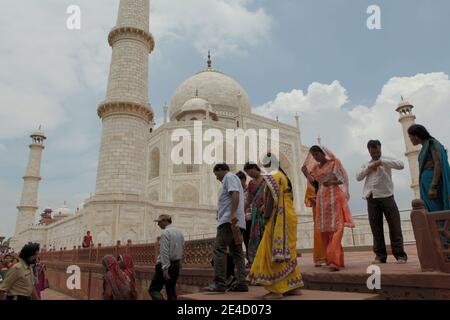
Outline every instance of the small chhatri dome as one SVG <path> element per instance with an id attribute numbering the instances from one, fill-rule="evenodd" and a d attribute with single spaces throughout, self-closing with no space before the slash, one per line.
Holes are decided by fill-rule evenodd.
<path id="1" fill-rule="evenodd" d="M 181 109 L 175 116 L 178 121 L 180 119 L 187 114 L 199 112 L 204 114 L 209 113 L 210 117 L 215 121 L 219 120 L 218 119 L 217 115 L 213 110 L 212 106 L 211 105 L 207 100 L 203 99 L 198 96 L 198 90 L 197 88 L 195 97 L 190 99 L 184 103 Z"/>
<path id="2" fill-rule="evenodd" d="M 407 115 L 411 113 L 414 106 L 406 100 L 401 95 L 401 100 L 398 105 L 396 109 L 396 111 L 400 113 L 400 114 Z"/>
<path id="3" fill-rule="evenodd" d="M 64 205 L 60 208 L 57 209 L 56 214 L 56 215 L 58 218 L 67 217 L 71 215 L 73 215 L 72 214 L 71 210 L 67 207 L 66 201 L 64 201 Z"/>
<path id="4" fill-rule="evenodd" d="M 38 129 L 39 130 L 37 130 L 30 135 L 31 138 L 38 137 L 39 137 L 45 140 L 46 138 L 46 137 L 43 131 L 42 130 L 42 126 L 40 125 Z"/>

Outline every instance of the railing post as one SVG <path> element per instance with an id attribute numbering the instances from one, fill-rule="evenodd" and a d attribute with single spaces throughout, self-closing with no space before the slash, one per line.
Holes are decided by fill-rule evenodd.
<path id="1" fill-rule="evenodd" d="M 92 261 L 92 250 L 93 246 L 91 246 L 93 245 L 89 246 L 89 250 L 88 263 L 91 263 Z"/>
<path id="2" fill-rule="evenodd" d="M 98 243 L 96 252 L 96 256 L 95 263 L 99 263 L 99 250 L 101 247 L 102 246 L 101 243 Z"/>
<path id="3" fill-rule="evenodd" d="M 412 202 L 413 210 L 411 213 L 411 221 L 413 228 L 414 234 L 416 241 L 416 246 L 421 267 L 422 271 L 438 271 L 439 269 L 438 262 L 434 253 L 434 246 L 432 236 L 430 232 L 429 224 L 428 219 L 428 213 L 426 209 L 425 204 L 422 200 L 415 200 Z"/>
<path id="4" fill-rule="evenodd" d="M 121 241 L 119 240 L 117 240 L 115 250 L 115 257 L 117 258 L 119 254 L 119 249 L 121 245 Z"/>

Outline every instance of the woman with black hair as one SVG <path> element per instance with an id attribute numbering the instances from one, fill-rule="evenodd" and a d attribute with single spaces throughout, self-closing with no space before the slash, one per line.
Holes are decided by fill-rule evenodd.
<path id="1" fill-rule="evenodd" d="M 263 162 L 265 168 L 270 168 L 273 170 L 268 174 L 263 176 L 266 182 L 265 193 L 265 209 L 264 213 L 265 225 L 264 233 L 248 276 L 248 280 L 253 284 L 262 285 L 269 293 L 262 298 L 267 299 L 280 299 L 287 295 L 297 295 L 301 294 L 300 290 L 303 286 L 302 276 L 297 261 L 297 215 L 293 203 L 292 185 L 286 173 L 280 168 L 278 160 L 275 155 L 268 153 Z"/>
<path id="2" fill-rule="evenodd" d="M 332 271 L 338 271 L 344 267 L 344 251 L 341 245 L 345 227 L 354 228 L 351 212 L 348 205 L 349 196 L 349 184 L 347 172 L 342 164 L 329 149 L 319 146 L 311 147 L 302 170 L 312 185 L 316 180 L 319 184 L 315 204 L 316 213 L 314 227 L 318 229 L 321 233 L 322 241 L 325 251 L 327 265 L 329 265 Z"/>
<path id="3" fill-rule="evenodd" d="M 261 172 L 261 170 L 257 164 L 248 162 L 244 165 L 244 170 L 252 179 L 248 184 L 247 190 L 248 190 L 245 207 L 247 212 L 249 212 L 249 223 L 247 227 L 248 234 L 247 257 L 250 266 L 252 265 L 261 240 L 264 232 L 264 192 L 266 184 Z"/>
<path id="4" fill-rule="evenodd" d="M 421 144 L 422 148 L 418 158 L 419 164 L 419 180 L 421 199 L 424 201 L 429 212 L 450 210 L 450 169 L 448 159 L 447 151 L 444 147 L 438 140 L 431 136 L 427 129 L 423 125 L 414 124 L 407 130 L 411 141 L 414 146 Z"/>

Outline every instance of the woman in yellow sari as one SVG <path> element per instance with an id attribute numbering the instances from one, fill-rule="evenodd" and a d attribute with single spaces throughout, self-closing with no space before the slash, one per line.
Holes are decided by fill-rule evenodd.
<path id="1" fill-rule="evenodd" d="M 279 163 L 275 156 L 269 153 L 264 159 L 265 167 L 279 168 L 264 176 L 266 182 L 265 199 L 265 230 L 249 274 L 248 279 L 251 284 L 262 285 L 269 293 L 262 298 L 267 299 L 281 299 L 285 295 L 297 295 L 301 294 L 300 289 L 303 285 L 300 269 L 297 263 L 297 253 L 296 249 L 297 235 L 297 215 L 293 203 L 292 186 L 290 180 L 278 164 Z"/>

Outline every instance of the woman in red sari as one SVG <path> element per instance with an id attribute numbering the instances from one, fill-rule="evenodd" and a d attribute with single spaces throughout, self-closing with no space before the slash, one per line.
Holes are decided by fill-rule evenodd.
<path id="1" fill-rule="evenodd" d="M 118 262 L 114 256 L 110 255 L 106 255 L 102 260 L 102 264 L 104 269 L 103 294 L 104 300 L 131 300 L 132 298 L 130 281 L 127 276 L 120 268 Z"/>
<path id="2" fill-rule="evenodd" d="M 131 255 L 127 253 L 126 253 L 119 255 L 118 262 L 119 260 L 119 265 L 121 269 L 128 277 L 130 281 L 131 291 L 131 300 L 138 300 L 138 296 L 136 288 L 136 278 L 133 259 Z"/>
<path id="3" fill-rule="evenodd" d="M 331 267 L 332 271 L 337 271 L 344 266 L 344 252 L 341 244 L 344 232 L 344 227 L 354 228 L 354 225 L 348 203 L 350 197 L 349 192 L 349 187 L 348 176 L 343 166 L 330 150 L 320 146 L 313 146 L 310 150 L 309 154 L 302 169 L 311 184 L 316 180 L 319 184 L 316 199 L 316 208 L 315 227 L 321 232 L 322 240 L 326 253 L 327 264 Z"/>

